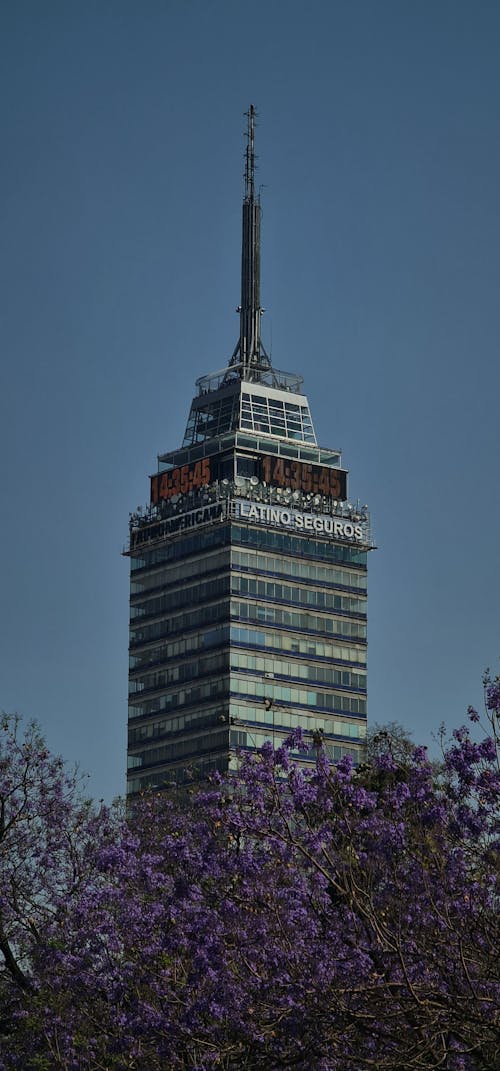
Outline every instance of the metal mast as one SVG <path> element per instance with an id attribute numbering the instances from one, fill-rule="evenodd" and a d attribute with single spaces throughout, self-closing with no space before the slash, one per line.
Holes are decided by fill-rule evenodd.
<path id="1" fill-rule="evenodd" d="M 260 221 L 261 217 L 260 196 L 255 197 L 255 151 L 254 147 L 255 109 L 251 104 L 247 116 L 247 144 L 245 152 L 245 189 L 242 210 L 241 302 L 238 310 L 240 317 L 240 336 L 230 361 L 230 366 L 237 366 L 241 379 L 259 381 L 261 372 L 271 369 L 271 363 L 262 343 L 261 336 L 261 316 L 263 311 L 260 302 Z"/>

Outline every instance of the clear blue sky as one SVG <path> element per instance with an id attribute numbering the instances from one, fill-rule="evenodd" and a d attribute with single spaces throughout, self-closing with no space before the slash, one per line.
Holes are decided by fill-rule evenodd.
<path id="1" fill-rule="evenodd" d="M 423 744 L 443 719 L 450 728 L 462 722 L 468 702 L 480 703 L 483 668 L 499 669 L 499 555 L 500 5 L 492 0 L 371 0 L 253 0 L 136 0 L 4 0 L 0 8 L 1 214 L 1 589 L 0 706 L 39 719 L 52 748 L 91 772 L 90 791 L 108 799 L 124 790 L 128 624 L 128 561 L 121 557 L 130 511 L 145 503 L 157 453 L 180 445 L 196 376 L 224 366 L 236 343 L 244 112 L 252 101 L 260 112 L 257 147 L 263 194 L 263 294 L 265 342 L 277 367 L 303 373 L 320 444 L 342 449 L 351 474 L 351 497 L 370 503 L 379 549 L 370 557 L 369 708 L 371 721 L 401 720 Z"/>

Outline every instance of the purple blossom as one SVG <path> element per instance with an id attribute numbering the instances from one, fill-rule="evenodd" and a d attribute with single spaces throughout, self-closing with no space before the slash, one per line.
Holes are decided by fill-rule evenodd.
<path id="1" fill-rule="evenodd" d="M 383 755 L 359 770 L 348 760 L 331 767 L 318 745 L 315 770 L 309 773 L 290 758 L 303 744 L 296 733 L 276 753 L 268 743 L 258 755 L 244 757 L 237 778 L 216 780 L 190 797 L 147 797 L 126 817 L 120 809 L 108 812 L 81 801 L 76 784 L 33 730 L 23 745 L 18 726 L 7 725 L 0 750 L 0 798 L 8 821 L 0 840 L 0 890 L 3 1017 L 0 1071 L 92 1071 L 99 1067 L 144 1071 L 227 1068 L 351 1071 L 379 1066 L 386 1071 L 440 1066 L 451 1071 L 482 1071 L 495 1065 L 498 925 L 498 874 L 493 856 L 498 839 L 498 771 L 494 738 L 473 742 L 465 728 L 457 730 L 440 771 L 434 772 L 423 749 L 410 749 L 402 761 Z M 28 762 L 29 778 L 19 777 Z"/>
<path id="2" fill-rule="evenodd" d="M 487 762 L 494 762 L 496 757 L 496 745 L 494 739 L 491 737 L 486 737 L 479 745 L 479 756 Z"/>
<path id="3" fill-rule="evenodd" d="M 486 703 L 488 710 L 495 712 L 496 714 L 500 714 L 500 680 L 498 677 L 494 682 L 488 685 L 486 689 Z"/>
<path id="4" fill-rule="evenodd" d="M 292 730 L 288 737 L 286 738 L 284 746 L 290 751 L 302 751 L 306 752 L 310 750 L 310 745 L 304 736 L 303 729 L 299 727 Z"/>

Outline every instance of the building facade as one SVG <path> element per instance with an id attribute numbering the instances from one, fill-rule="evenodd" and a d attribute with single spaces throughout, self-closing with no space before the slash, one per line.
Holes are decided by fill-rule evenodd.
<path id="1" fill-rule="evenodd" d="M 128 554 L 131 563 L 128 793 L 184 782 L 237 768 L 242 751 L 258 749 L 268 739 L 277 746 L 299 725 L 313 748 L 296 754 L 303 764 L 311 762 L 320 737 L 333 761 L 350 754 L 355 762 L 362 756 L 366 731 L 366 602 L 367 556 L 372 544 L 368 511 L 348 499 L 348 476 L 339 451 L 318 446 L 307 398 L 302 391 L 302 377 L 274 369 L 262 343 L 260 328 L 260 202 L 254 191 L 254 110 L 248 114 L 243 221 L 240 337 L 227 367 L 198 379 L 181 448 L 158 456 L 157 470 L 150 478 L 150 505 L 131 516 Z"/>

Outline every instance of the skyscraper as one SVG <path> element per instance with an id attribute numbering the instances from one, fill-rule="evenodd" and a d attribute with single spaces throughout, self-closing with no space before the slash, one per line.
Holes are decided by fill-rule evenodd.
<path id="1" fill-rule="evenodd" d="M 156 472 L 150 478 L 150 505 L 131 516 L 128 553 L 131 563 L 128 789 L 130 793 L 236 768 L 241 752 L 271 740 L 277 745 L 298 725 L 312 744 L 321 737 L 334 761 L 349 753 L 356 762 L 362 753 L 366 727 L 366 599 L 367 553 L 372 546 L 367 508 L 348 501 L 347 476 L 339 450 L 319 448 L 301 376 L 274 369 L 261 338 L 260 267 L 260 197 L 255 193 L 254 108 L 248 111 L 242 239 L 240 334 L 227 367 L 198 379 L 181 448 L 159 455 Z M 296 757 L 306 765 L 314 752 L 300 751 Z"/>

